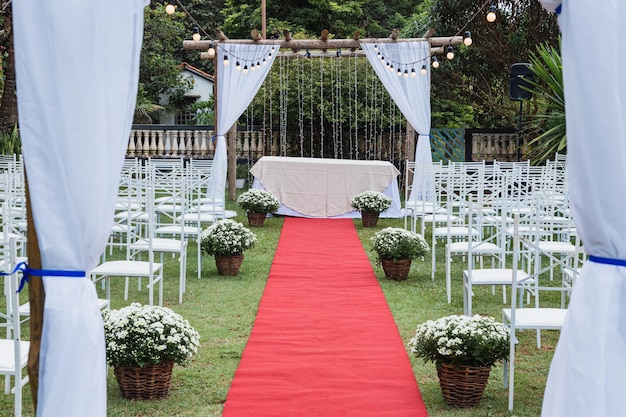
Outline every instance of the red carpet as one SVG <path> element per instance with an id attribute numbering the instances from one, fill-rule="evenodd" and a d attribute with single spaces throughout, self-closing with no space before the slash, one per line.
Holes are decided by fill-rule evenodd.
<path id="1" fill-rule="evenodd" d="M 253 329 L 226 400 L 223 417 L 279 417 L 324 416 L 331 417 L 358 416 L 421 417 L 427 415 L 405 348 L 369 261 L 358 238 L 352 219 L 318 219 L 286 218 L 268 280 Z"/>

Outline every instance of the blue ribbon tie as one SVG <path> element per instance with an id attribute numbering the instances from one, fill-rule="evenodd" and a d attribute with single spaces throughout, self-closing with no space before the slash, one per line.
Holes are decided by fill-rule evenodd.
<path id="1" fill-rule="evenodd" d="M 44 270 L 28 268 L 27 262 L 19 262 L 10 273 L 0 272 L 0 276 L 6 276 L 14 274 L 21 271 L 23 275 L 18 288 L 16 292 L 20 292 L 28 281 L 29 276 L 38 276 L 61 277 L 81 278 L 86 277 L 86 271 L 54 270 Z"/>
<path id="2" fill-rule="evenodd" d="M 602 264 L 618 266 L 626 266 L 626 260 L 615 259 L 589 255 L 588 258 L 589 261 Z"/>

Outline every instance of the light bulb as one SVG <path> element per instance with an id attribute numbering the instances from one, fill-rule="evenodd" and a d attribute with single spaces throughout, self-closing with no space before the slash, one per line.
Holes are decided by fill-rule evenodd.
<path id="1" fill-rule="evenodd" d="M 225 55 L 223 60 L 223 64 L 224 66 L 228 66 L 229 64 L 229 60 L 227 55 Z"/>
<path id="2" fill-rule="evenodd" d="M 402 75 L 402 72 L 400 68 L 398 68 L 397 75 L 399 77 L 403 76 Z"/>
<path id="3" fill-rule="evenodd" d="M 422 65 L 422 67 L 420 71 L 421 75 L 426 75 L 427 73 L 426 65 Z"/>
<path id="4" fill-rule="evenodd" d="M 438 68 L 440 64 L 436 56 L 433 56 L 432 59 L 432 65 L 434 69 Z"/>
<path id="5" fill-rule="evenodd" d="M 263 65 L 267 65 L 267 62 L 265 58 L 264 58 L 262 62 Z"/>
<path id="6" fill-rule="evenodd" d="M 208 58 L 210 59 L 214 59 L 215 57 L 216 52 L 214 47 L 213 44 L 211 44 L 209 45 L 208 54 Z"/>
<path id="7" fill-rule="evenodd" d="M 496 19 L 496 10 L 497 10 L 495 5 L 491 5 L 489 9 L 489 11 L 486 17 L 487 21 L 491 23 L 495 21 Z"/>
<path id="8" fill-rule="evenodd" d="M 471 46 L 472 44 L 472 40 L 470 31 L 466 31 L 465 33 L 464 40 L 465 41 L 463 41 L 466 46 Z"/>
<path id="9" fill-rule="evenodd" d="M 406 68 L 403 75 L 405 79 L 409 77 L 408 69 L 407 71 Z"/>
<path id="10" fill-rule="evenodd" d="M 394 69 L 393 65 L 390 65 L 389 70 L 391 73 L 392 71 L 393 73 Z"/>
<path id="11" fill-rule="evenodd" d="M 235 67 L 238 72 L 239 70 L 240 72 L 241 68 L 240 62 L 237 61 L 236 63 L 236 67 Z"/>
<path id="12" fill-rule="evenodd" d="M 168 15 L 172 15 L 175 11 L 175 7 L 172 3 L 168 3 L 168 4 L 165 9 L 165 10 Z"/>
<path id="13" fill-rule="evenodd" d="M 196 25 L 193 30 L 193 32 L 192 39 L 195 41 L 199 41 L 201 38 L 201 36 L 199 32 L 199 29 Z"/>
<path id="14" fill-rule="evenodd" d="M 247 74 L 248 73 L 248 69 L 247 65 L 244 65 L 243 72 L 245 74 Z"/>
<path id="15" fill-rule="evenodd" d="M 375 44 L 373 49 L 376 51 L 378 50 L 378 48 L 377 44 Z"/>
<path id="16" fill-rule="evenodd" d="M 412 68 L 411 75 L 412 78 L 415 78 L 416 77 L 416 73 L 415 68 Z"/>
<path id="17" fill-rule="evenodd" d="M 446 56 L 448 60 L 452 60 L 454 57 L 454 51 L 452 47 L 453 46 L 448 46 Z"/>
<path id="18" fill-rule="evenodd" d="M 254 63 L 252 63 L 250 69 L 253 73 L 256 69 L 256 67 Z"/>

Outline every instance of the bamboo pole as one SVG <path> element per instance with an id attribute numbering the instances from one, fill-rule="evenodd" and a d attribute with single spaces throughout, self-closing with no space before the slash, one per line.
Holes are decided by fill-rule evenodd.
<path id="1" fill-rule="evenodd" d="M 30 307 L 30 345 L 28 363 L 28 371 L 33 402 L 35 411 L 37 410 L 39 378 L 39 369 L 41 341 L 44 317 L 44 311 L 45 291 L 42 278 L 38 276 L 29 276 L 28 288 Z M 41 258 L 34 220 L 32 214 L 32 208 L 25 166 L 24 170 L 26 202 L 27 224 L 27 242 L 28 264 L 30 269 L 41 269 Z"/>

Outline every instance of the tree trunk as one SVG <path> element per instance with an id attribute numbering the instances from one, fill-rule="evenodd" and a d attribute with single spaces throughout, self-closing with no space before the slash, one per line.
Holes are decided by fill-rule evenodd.
<path id="1" fill-rule="evenodd" d="M 14 45 L 12 18 L 12 10 L 11 6 L 7 6 L 4 11 L 4 34 L 7 39 L 7 55 L 4 65 L 5 82 L 0 103 L 0 132 L 11 134 L 17 122 L 17 107 L 16 84 Z"/>

